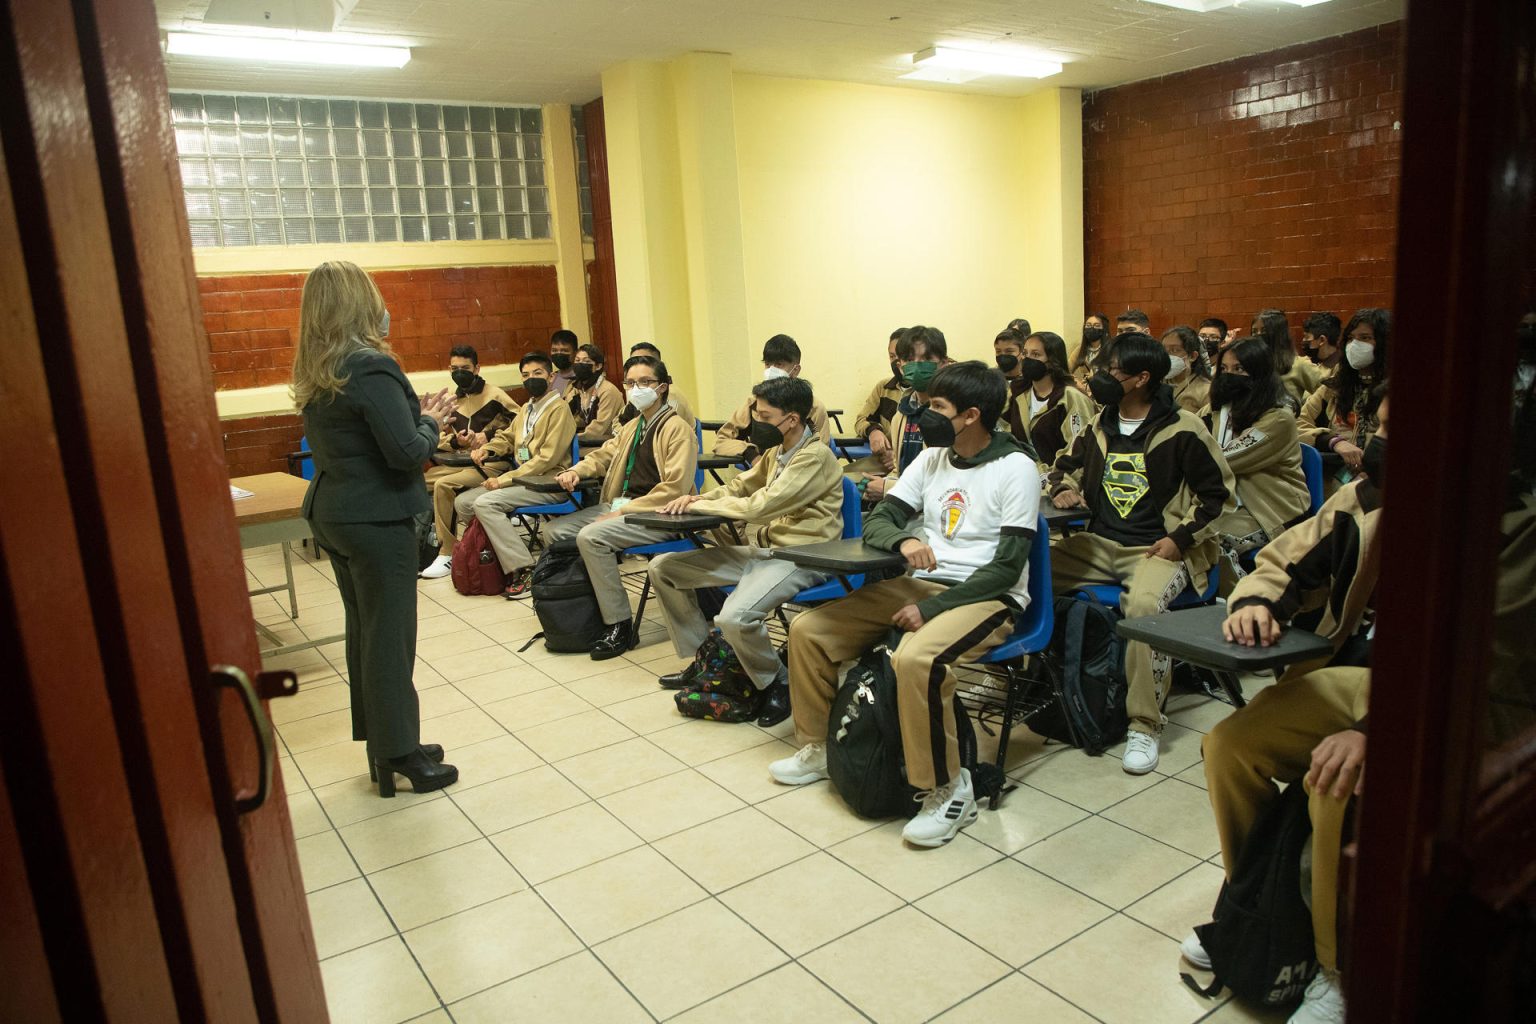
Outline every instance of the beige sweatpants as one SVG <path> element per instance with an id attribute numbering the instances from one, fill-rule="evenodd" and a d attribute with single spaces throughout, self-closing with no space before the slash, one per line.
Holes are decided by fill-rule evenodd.
<path id="1" fill-rule="evenodd" d="M 898 709 L 909 784 L 923 790 L 944 786 L 959 775 L 960 765 L 952 698 L 957 684 L 951 664 L 976 656 L 1001 642 L 1012 631 L 1013 610 L 994 599 L 941 612 L 914 632 L 905 633 L 891 658 L 898 686 Z M 856 659 L 888 635 L 893 626 L 891 618 L 897 611 L 945 589 L 943 585 L 905 576 L 866 585 L 850 595 L 820 606 L 792 619 L 788 643 L 791 704 L 799 743 L 826 742 L 831 704 L 836 693 L 839 664 Z"/>
<path id="2" fill-rule="evenodd" d="M 1309 770 L 1312 751 L 1325 737 L 1348 729 L 1366 715 L 1369 689 L 1369 668 L 1337 667 L 1283 676 L 1279 682 L 1259 692 L 1248 704 L 1223 720 L 1206 736 L 1202 744 L 1208 792 L 1216 820 L 1225 868 L 1230 878 L 1246 837 L 1265 806 L 1279 794 L 1275 782 L 1297 784 Z M 1317 957 L 1325 969 L 1337 969 L 1337 891 L 1342 828 L 1348 801 L 1309 790 L 1309 812 L 1313 826 L 1312 873 L 1312 914 Z"/>

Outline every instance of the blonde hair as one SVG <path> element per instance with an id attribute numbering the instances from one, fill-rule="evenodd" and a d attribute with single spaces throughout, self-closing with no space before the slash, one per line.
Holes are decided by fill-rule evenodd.
<path id="1" fill-rule="evenodd" d="M 370 276 L 353 262 L 327 261 L 313 270 L 305 279 L 301 300 L 299 340 L 294 362 L 290 396 L 299 410 L 321 396 L 334 400 L 350 379 L 340 372 L 342 363 L 350 353 L 364 348 L 389 352 L 381 334 L 385 312 L 384 300 Z"/>

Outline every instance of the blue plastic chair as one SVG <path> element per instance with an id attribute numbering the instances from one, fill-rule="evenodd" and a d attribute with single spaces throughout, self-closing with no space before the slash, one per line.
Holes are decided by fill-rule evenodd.
<path id="1" fill-rule="evenodd" d="M 1219 589 L 1219 576 L 1218 567 L 1213 565 L 1208 572 L 1207 585 L 1203 591 L 1197 591 L 1192 586 L 1188 587 L 1170 603 L 1169 610 L 1176 610 L 1209 604 L 1215 600 Z M 1090 595 L 1100 603 L 1108 607 L 1118 608 L 1126 588 L 1116 584 L 1086 584 L 1073 590 L 1072 595 L 1086 597 Z"/>
<path id="2" fill-rule="evenodd" d="M 830 579 L 801 591 L 788 603 L 799 605 L 813 605 L 842 597 L 861 587 L 864 581 L 864 574 L 859 574 L 846 578 L 846 586 L 841 578 Z M 862 537 L 862 503 L 860 493 L 855 483 L 844 476 L 842 480 L 842 502 L 841 511 L 843 539 L 854 539 Z"/>
<path id="3" fill-rule="evenodd" d="M 1300 444 L 1302 468 L 1310 498 L 1309 513 L 1315 515 L 1319 512 L 1325 500 L 1324 470 L 1321 453 L 1312 445 L 1304 443 Z"/>

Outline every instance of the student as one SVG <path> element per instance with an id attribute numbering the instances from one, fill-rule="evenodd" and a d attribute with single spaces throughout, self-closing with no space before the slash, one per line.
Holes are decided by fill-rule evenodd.
<path id="1" fill-rule="evenodd" d="M 995 336 L 993 344 L 995 363 L 1009 385 L 1009 414 L 1019 398 L 1029 389 L 1031 382 L 1024 377 L 1022 365 L 1024 340 L 1029 336 L 1010 327 L 1006 327 Z"/>
<path id="2" fill-rule="evenodd" d="M 664 399 L 671 380 L 663 363 L 648 356 L 631 356 L 625 363 L 625 390 L 637 415 L 601 447 L 586 454 L 573 468 L 558 475 L 557 481 L 569 492 L 584 478 L 603 478 L 598 502 L 561 517 L 545 532 L 551 541 L 576 538 L 607 629 L 591 650 L 591 660 L 607 660 L 624 653 L 634 645 L 632 614 L 617 562 L 623 549 L 670 539 L 665 532 L 626 523 L 625 513 L 657 510 L 693 490 L 698 454 L 694 423 L 684 421 Z"/>
<path id="3" fill-rule="evenodd" d="M 947 342 L 941 330 L 935 327 L 917 325 L 906 329 L 896 342 L 896 354 L 905 391 L 899 400 L 893 417 L 891 438 L 894 450 L 894 468 L 884 476 L 865 476 L 865 495 L 878 499 L 924 448 L 925 443 L 917 422 L 928 401 L 928 387 L 938 370 L 948 363 Z"/>
<path id="4" fill-rule="evenodd" d="M 1170 368 L 1167 351 L 1150 336 L 1138 333 L 1119 336 L 1110 353 L 1110 366 L 1089 383 L 1103 411 L 1094 427 L 1081 435 L 1071 452 L 1059 457 L 1048 481 L 1056 508 L 1088 507 L 1090 520 L 1087 530 L 1061 539 L 1052 550 L 1053 587 L 1060 594 L 1085 584 L 1118 583 L 1128 588 L 1120 603 L 1127 618 L 1159 613 L 1192 583 L 1200 587 L 1218 558 L 1217 520 L 1231 505 L 1234 476 L 1201 420 L 1178 407 L 1164 381 Z M 1139 641 L 1126 644 L 1127 708 L 1130 724 L 1122 765 L 1127 773 L 1144 774 L 1156 768 L 1170 660 Z"/>
<path id="5" fill-rule="evenodd" d="M 578 336 L 570 330 L 562 329 L 551 334 L 549 345 L 550 359 L 555 371 L 551 384 L 551 389 L 555 394 L 563 396 L 574 378 L 572 367 L 575 352 L 579 342 Z"/>
<path id="6" fill-rule="evenodd" d="M 1019 317 L 1009 321 L 1004 330 L 1014 332 L 1019 338 L 1025 338 L 1033 333 L 1030 321 L 1026 318 Z"/>
<path id="7" fill-rule="evenodd" d="M 1338 341 L 1341 334 L 1341 320 L 1330 311 L 1312 314 L 1303 324 L 1302 343 L 1307 356 L 1322 371 L 1333 371 L 1343 355 Z"/>
<path id="8" fill-rule="evenodd" d="M 510 427 L 471 455 L 477 465 L 488 466 L 504 458 L 514 458 L 516 467 L 500 473 L 488 472 L 481 486 L 462 492 L 454 502 L 454 513 L 461 524 L 478 518 L 503 572 L 510 577 L 503 595 L 512 600 L 528 596 L 528 579 L 534 560 L 511 512 L 516 508 L 549 504 L 552 496 L 519 485 L 524 477 L 551 474 L 567 469 L 571 463 L 571 444 L 577 427 L 568 406 L 552 388 L 553 367 L 550 358 L 541 353 L 528 353 L 520 363 L 523 384 L 531 400 L 519 413 Z"/>
<path id="9" fill-rule="evenodd" d="M 1270 346 L 1276 371 L 1280 378 L 1287 402 L 1293 413 L 1297 412 L 1321 382 L 1322 372 L 1308 360 L 1297 360 L 1285 313 L 1279 309 L 1269 308 L 1255 314 L 1251 327 L 1252 336 L 1260 337 Z"/>
<path id="10" fill-rule="evenodd" d="M 1078 388 L 1087 394 L 1087 380 L 1106 366 L 1109 346 L 1105 344 L 1109 321 L 1104 313 L 1089 313 L 1084 320 L 1080 342 L 1071 364 L 1071 371 Z"/>
<path id="11" fill-rule="evenodd" d="M 849 596 L 805 612 L 791 621 L 789 646 L 791 699 L 797 739 L 803 746 L 796 754 L 768 766 L 779 783 L 799 786 L 828 777 L 825 739 L 840 666 L 886 638 L 893 625 L 905 634 L 892 654 L 907 778 L 921 793 L 921 809 L 902 831 L 904 840 L 922 848 L 943 845 L 978 817 L 971 778 L 960 763 L 952 699 L 956 682 L 951 666 L 1000 643 L 1011 631 L 1014 616 L 1028 605 L 1028 555 L 1037 524 L 1041 488 L 1034 461 L 1007 430 L 995 430 L 1007 401 L 1007 387 L 999 372 L 974 360 L 943 367 L 929 384 L 929 404 L 919 418 L 929 444 L 869 516 L 863 540 L 872 547 L 902 553 L 913 574 L 866 584 Z"/>
<path id="12" fill-rule="evenodd" d="M 1313 830 L 1310 898 L 1316 956 L 1321 967 L 1290 1020 L 1296 1024 L 1345 1020 L 1343 991 L 1338 962 L 1338 874 L 1342 829 L 1349 798 L 1360 791 L 1367 745 L 1366 718 L 1370 681 L 1368 658 L 1370 608 L 1377 585 L 1387 404 L 1383 394 L 1379 408 L 1381 424 L 1369 452 L 1370 475 L 1339 490 L 1315 517 L 1290 530 L 1259 553 L 1257 568 L 1233 590 L 1223 631 L 1229 642 L 1268 646 L 1278 639 L 1285 623 L 1301 612 L 1316 608 L 1322 618 L 1312 630 L 1331 641 L 1335 654 L 1327 668 L 1316 662 L 1291 665 L 1276 682 L 1217 724 L 1201 743 L 1206 777 L 1228 879 L 1241 856 L 1243 844 L 1262 811 L 1278 794 L 1274 783 L 1305 784 Z M 1210 958 L 1193 933 L 1180 945 L 1184 957 L 1197 967 L 1210 970 Z"/>
<path id="13" fill-rule="evenodd" d="M 684 422 L 693 423 L 697 422 L 697 416 L 683 393 L 669 384 L 664 402 L 674 410 Z M 659 349 L 655 344 L 648 342 L 640 342 L 631 346 L 630 356 L 643 355 L 661 361 L 662 357 Z M 621 426 L 626 424 L 638 414 L 632 405 L 626 405 L 621 412 L 617 422 Z"/>
<path id="14" fill-rule="evenodd" d="M 437 446 L 437 451 L 459 451 L 480 448 L 507 426 L 520 407 L 503 390 L 480 377 L 477 351 L 472 346 L 455 346 L 451 351 L 449 366 L 456 389 L 454 414 L 446 422 Z M 476 467 L 434 466 L 426 469 L 425 478 L 434 506 L 434 527 L 440 544 L 439 555 L 418 575 L 424 579 L 440 578 L 451 573 L 451 555 L 455 543 L 454 500 L 456 495 L 467 489 L 478 487 L 484 476 Z M 508 463 L 492 464 L 492 471 L 501 471 L 511 467 Z"/>
<path id="15" fill-rule="evenodd" d="M 739 458 L 746 463 L 754 463 L 762 452 L 749 438 L 753 399 L 748 401 L 716 430 L 712 453 L 719 457 Z M 762 349 L 763 379 L 798 378 L 801 370 L 801 351 L 795 340 L 787 335 L 779 334 L 768 339 Z M 831 434 L 825 409 L 818 400 L 810 413 L 809 425 L 817 438 L 823 443 L 829 443 Z"/>
<path id="16" fill-rule="evenodd" d="M 1167 382 L 1172 389 L 1175 401 L 1182 409 L 1197 414 L 1208 404 L 1211 384 L 1211 369 L 1204 359 L 1199 339 L 1194 329 L 1183 324 L 1170 329 L 1161 336 L 1161 343 L 1170 358 L 1171 368 Z"/>
<path id="17" fill-rule="evenodd" d="M 1197 333 L 1208 364 L 1213 367 L 1218 366 L 1220 349 L 1227 340 L 1228 328 L 1224 320 L 1213 317 L 1208 317 L 1200 322 L 1197 328 Z"/>
<path id="18" fill-rule="evenodd" d="M 1262 547 L 1307 516 L 1311 500 L 1302 469 L 1296 419 L 1283 404 L 1283 393 L 1267 343 L 1257 338 L 1244 338 L 1227 347 L 1222 356 L 1222 367 L 1210 388 L 1210 406 L 1201 412 L 1235 477 L 1234 498 L 1236 507 L 1224 514 L 1218 524 L 1219 540 L 1230 571 L 1223 573 L 1223 594 L 1243 575 L 1237 556 Z"/>
<path id="19" fill-rule="evenodd" d="M 895 454 L 892 442 L 892 423 L 903 389 L 901 378 L 901 364 L 896 355 L 897 341 L 906 328 L 898 328 L 889 335 L 887 354 L 891 373 L 890 377 L 883 377 L 873 385 L 855 420 L 855 433 L 864 438 L 872 451 L 868 461 L 862 460 L 849 467 L 850 470 L 866 472 L 889 472 L 895 467 Z"/>
<path id="20" fill-rule="evenodd" d="M 1364 449 L 1377 430 L 1377 409 L 1372 388 L 1386 376 L 1391 319 L 1389 311 L 1379 308 L 1360 309 L 1348 323 L 1343 333 L 1346 340 L 1344 356 L 1331 376 L 1308 397 L 1299 414 L 1302 439 L 1320 449 L 1338 454 L 1351 474 L 1361 471 Z"/>
<path id="21" fill-rule="evenodd" d="M 602 442 L 612 436 L 620 413 L 625 404 L 622 390 L 611 383 L 604 375 L 605 357 L 601 349 L 591 343 L 579 347 L 572 363 L 573 381 L 569 393 L 569 408 L 576 422 L 580 440 L 584 442 Z"/>
<path id="22" fill-rule="evenodd" d="M 1142 310 L 1134 308 L 1129 308 L 1115 318 L 1115 336 L 1137 333 L 1151 335 L 1149 316 Z"/>
<path id="23" fill-rule="evenodd" d="M 1097 414 L 1092 400 L 1076 388 L 1066 368 L 1066 348 L 1064 340 L 1054 332 L 1037 332 L 1028 336 L 1022 348 L 1021 375 L 1028 385 L 1023 393 L 1009 403 L 1006 421 L 1013 435 L 1034 453 L 1042 479 L 1063 451 L 1069 450 L 1079 435 L 1091 425 Z"/>
<path id="24" fill-rule="evenodd" d="M 732 543 L 717 530 L 716 545 L 696 551 L 668 553 L 650 562 L 650 579 L 666 615 L 669 632 L 678 656 L 693 657 L 711 630 L 692 591 L 703 587 L 735 587 L 713 620 L 748 676 L 767 696 L 760 725 L 773 726 L 789 715 L 788 679 L 765 625 L 768 616 L 799 592 L 826 580 L 827 574 L 768 557 L 772 548 L 834 540 L 842 535 L 842 470 L 837 456 L 811 432 L 808 425 L 815 398 L 810 383 L 794 377 L 765 380 L 755 386 L 750 437 L 763 456 L 751 468 L 705 494 L 680 496 L 662 511 L 717 514 L 742 524 L 746 544 Z M 677 690 L 695 682 L 695 665 L 659 678 L 661 686 Z"/>

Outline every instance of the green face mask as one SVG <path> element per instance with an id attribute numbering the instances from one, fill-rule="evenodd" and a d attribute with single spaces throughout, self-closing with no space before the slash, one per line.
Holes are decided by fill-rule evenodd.
<path id="1" fill-rule="evenodd" d="M 908 387 L 916 391 L 925 393 L 938 368 L 938 363 L 931 361 L 914 361 L 906 364 L 901 371 L 903 383 Z"/>

